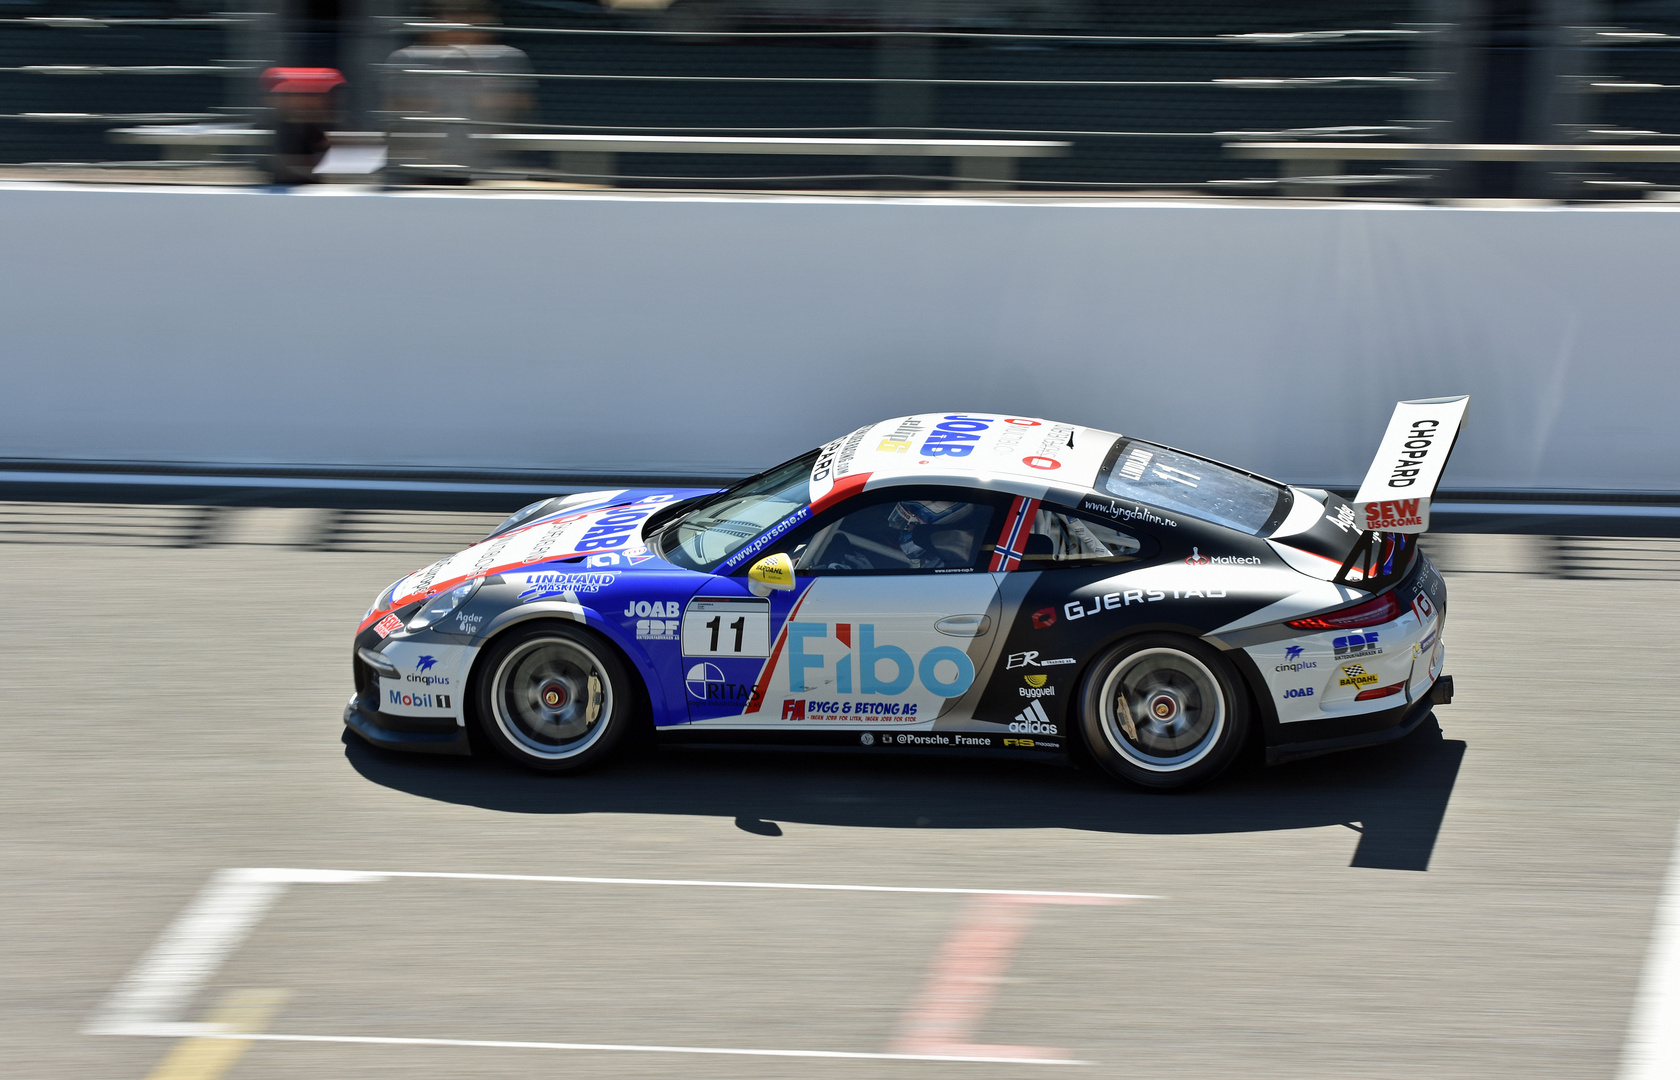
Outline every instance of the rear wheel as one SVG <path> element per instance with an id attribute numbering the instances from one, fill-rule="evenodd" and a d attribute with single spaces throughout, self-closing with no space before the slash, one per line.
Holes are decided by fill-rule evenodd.
<path id="1" fill-rule="evenodd" d="M 517 629 L 493 641 L 482 658 L 474 696 L 478 722 L 487 737 L 504 756 L 534 769 L 550 772 L 572 771 L 593 765 L 611 753 L 623 739 L 631 723 L 635 700 L 623 665 L 611 647 L 593 633 L 563 624 L 546 624 Z"/>
<path id="2" fill-rule="evenodd" d="M 1133 784 L 1154 789 L 1182 788 L 1209 781 L 1229 767 L 1245 742 L 1250 722 L 1246 695 L 1234 668 L 1209 645 L 1177 635 L 1145 635 L 1119 643 L 1099 658 L 1086 675 L 1080 698 L 1080 726 L 1086 749 L 1106 771 Z"/>

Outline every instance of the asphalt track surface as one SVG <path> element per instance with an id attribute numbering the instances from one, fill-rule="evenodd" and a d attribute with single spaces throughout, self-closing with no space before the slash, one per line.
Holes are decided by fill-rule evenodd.
<path id="1" fill-rule="evenodd" d="M 1625 548 L 1614 573 L 1551 577 L 1536 538 L 1458 537 L 1445 549 L 1451 605 L 1446 634 L 1459 700 L 1405 744 L 1238 775 L 1194 795 L 1141 795 L 1063 767 L 946 759 L 646 752 L 579 778 L 531 776 L 494 761 L 388 756 L 340 737 L 351 628 L 382 585 L 447 549 L 445 534 L 388 521 L 384 541 L 312 542 L 309 522 L 272 514 L 202 529 L 170 508 L 88 512 L 104 526 L 95 542 L 15 508 L 0 516 L 0 697 L 7 728 L 0 750 L 0 1061 L 16 1077 L 759 1077 L 1610 1077 L 1616 1075 L 1680 811 L 1680 668 L 1672 659 L 1679 588 L 1666 546 Z M 284 886 L 204 968 L 174 1019 L 221 1018 L 236 1032 L 398 1041 L 239 1041 L 94 1034 L 115 989 L 221 872 L 241 867 L 1122 894 L 1136 899 L 413 876 Z M 906 1057 L 686 1053 L 713 1048 Z M 931 1060 L 940 1056 L 1087 1062 L 1081 1065 Z M 495 1042 L 608 1045 L 629 1050 L 459 1044 Z"/>

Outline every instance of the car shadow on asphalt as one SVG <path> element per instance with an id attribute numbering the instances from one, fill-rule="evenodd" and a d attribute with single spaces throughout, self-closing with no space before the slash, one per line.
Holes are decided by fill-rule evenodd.
<path id="1" fill-rule="evenodd" d="M 419 797 L 513 814 L 625 813 L 733 817 L 738 827 L 764 836 L 780 835 L 779 822 L 874 828 L 1009 829 L 1051 828 L 1154 835 L 1237 833 L 1345 825 L 1361 834 L 1350 866 L 1411 871 L 1427 870 L 1467 744 L 1445 738 L 1433 718 L 1399 743 L 1263 769 L 1250 768 L 1188 793 L 1157 794 L 1127 789 L 1091 771 L 1049 764 L 950 757 L 756 751 L 642 750 L 625 754 L 600 768 L 575 776 L 536 775 L 485 753 L 473 758 L 442 758 L 384 752 L 345 732 L 345 757 L 358 774 L 375 783 Z"/>

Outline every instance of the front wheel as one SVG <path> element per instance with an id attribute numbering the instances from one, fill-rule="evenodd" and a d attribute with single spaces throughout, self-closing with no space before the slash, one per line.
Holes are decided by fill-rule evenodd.
<path id="1" fill-rule="evenodd" d="M 612 648 L 594 634 L 565 624 L 545 624 L 511 631 L 490 644 L 481 660 L 474 699 L 479 725 L 501 754 L 527 767 L 546 772 L 572 771 L 593 765 L 614 751 L 630 726 L 635 701 L 623 665 Z"/>
<path id="2" fill-rule="evenodd" d="M 1117 644 L 1094 663 L 1084 680 L 1080 700 L 1080 730 L 1090 754 L 1106 771 L 1130 783 L 1153 789 L 1182 788 L 1209 781 L 1229 767 L 1244 744 L 1250 722 L 1247 697 L 1233 668 L 1212 646 L 1178 635 L 1145 635 Z"/>

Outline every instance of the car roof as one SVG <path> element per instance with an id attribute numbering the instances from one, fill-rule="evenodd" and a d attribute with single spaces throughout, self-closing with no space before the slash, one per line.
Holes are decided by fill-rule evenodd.
<path id="1" fill-rule="evenodd" d="M 996 413 L 954 412 L 903 416 L 868 425 L 823 446 L 813 466 L 810 487 L 813 510 L 819 510 L 857 492 L 905 484 L 932 484 L 983 488 L 1072 505 L 1093 492 L 1099 471 L 1120 434 L 1063 422 Z"/>

